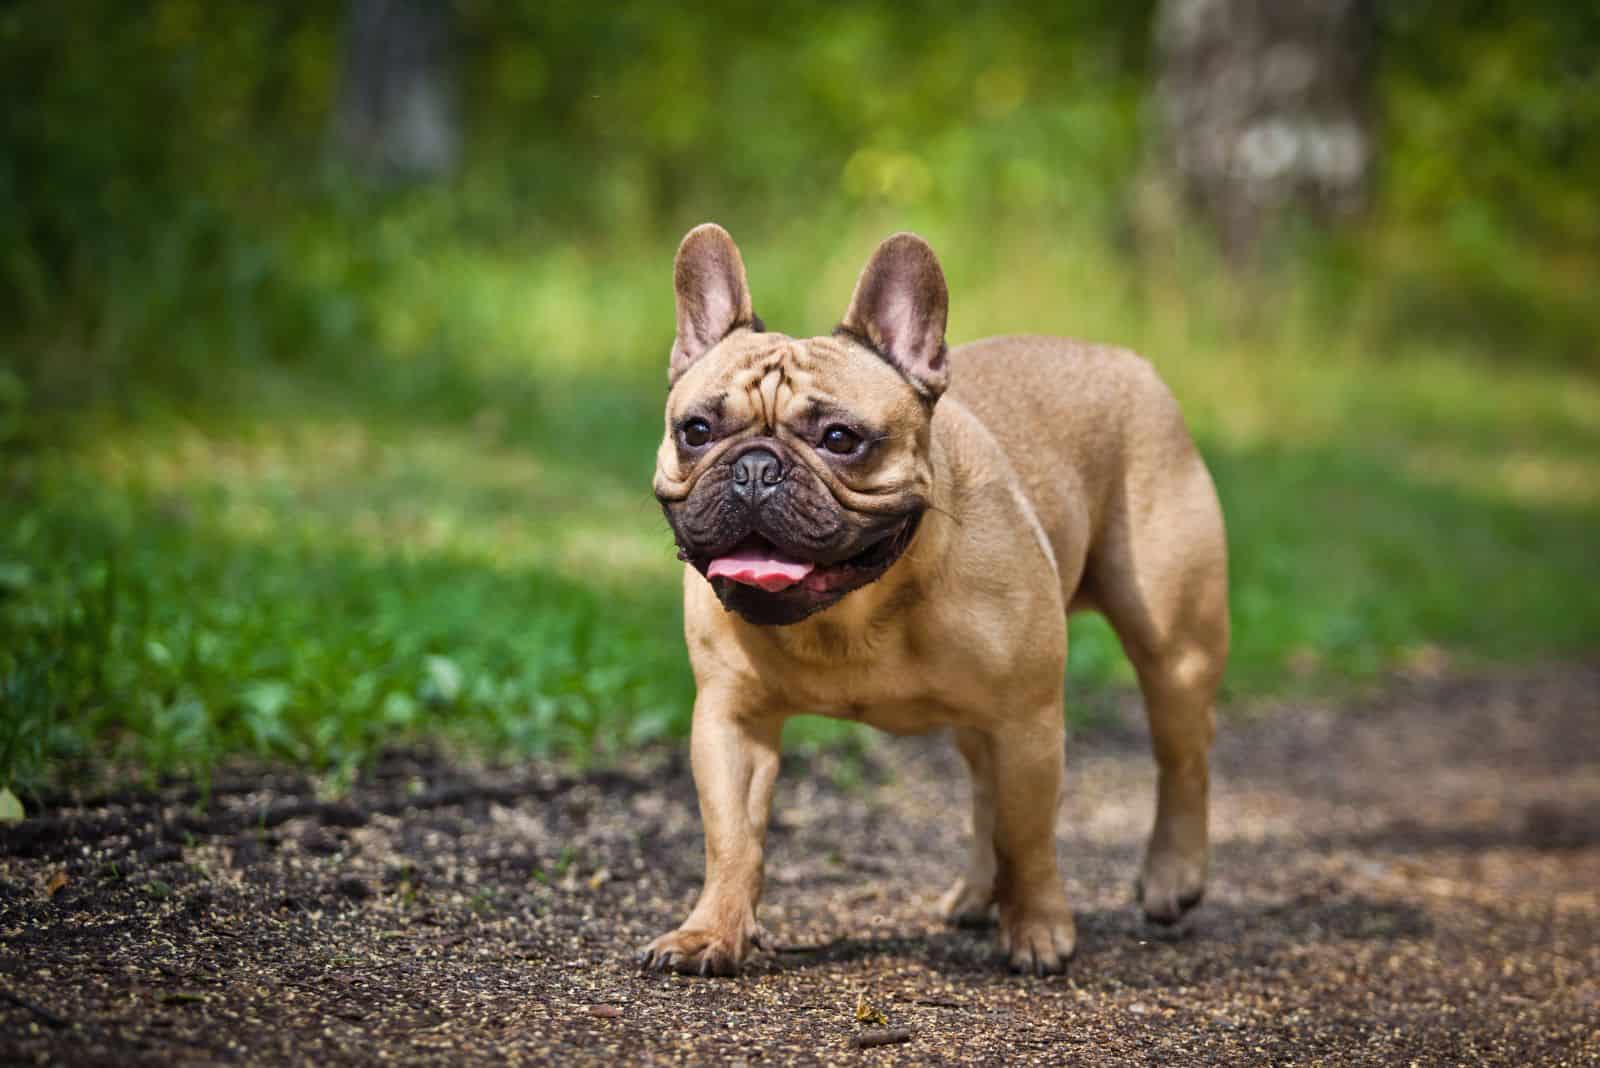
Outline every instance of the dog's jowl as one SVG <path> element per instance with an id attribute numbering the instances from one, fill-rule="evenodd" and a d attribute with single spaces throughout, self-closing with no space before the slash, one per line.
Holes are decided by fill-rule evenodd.
<path id="1" fill-rule="evenodd" d="M 945 278 L 930 246 L 910 233 L 889 237 L 866 263 L 842 322 L 828 334 L 800 339 L 768 331 L 756 316 L 740 253 L 725 230 L 707 223 L 684 238 L 675 266 L 677 332 L 670 359 L 670 388 L 654 486 L 684 558 L 685 631 L 697 687 L 690 747 L 706 842 L 705 884 L 688 919 L 645 949 L 647 965 L 696 974 L 734 974 L 756 944 L 765 835 L 784 719 L 800 713 L 845 714 L 899 734 L 949 728 L 972 776 L 972 852 L 940 904 L 952 922 L 997 915 L 1000 947 L 1015 970 L 1058 972 L 1073 953 L 1076 935 L 1053 840 L 1063 773 L 1063 686 L 1069 612 L 1103 612 L 1135 666 L 1149 716 L 1158 775 L 1153 828 L 1136 888 L 1149 919 L 1170 925 L 1201 899 L 1206 876 L 1208 763 L 1214 701 L 1228 646 L 1226 547 L 1217 495 L 1171 395 L 1146 361 L 1125 350 L 1042 336 L 999 337 L 947 350 Z"/>

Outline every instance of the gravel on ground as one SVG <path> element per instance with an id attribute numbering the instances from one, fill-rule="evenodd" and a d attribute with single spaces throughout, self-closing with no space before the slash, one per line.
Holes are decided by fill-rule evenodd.
<path id="1" fill-rule="evenodd" d="M 687 914 L 702 868 L 697 808 L 682 753 L 660 750 L 607 770 L 577 773 L 540 765 L 487 766 L 427 752 L 392 751 L 344 791 L 283 768 L 230 766 L 203 793 L 190 781 L 89 796 L 62 793 L 0 833 L 0 1064 L 724 1063 L 728 1064 L 1600 1064 L 1600 661 L 1428 679 L 1396 678 L 1363 697 L 1230 710 L 1215 748 L 1212 877 L 1205 904 L 1175 937 L 1144 926 L 1130 892 L 1150 815 L 1154 775 L 1135 701 L 1071 740 L 1058 848 L 1079 921 L 1079 953 L 1063 977 L 1012 977 L 995 958 L 993 931 L 944 928 L 933 907 L 963 858 L 968 787 L 946 739 L 882 739 L 861 757 L 787 758 L 773 815 L 762 918 L 776 943 L 732 981 L 640 974 L 634 952 Z"/>

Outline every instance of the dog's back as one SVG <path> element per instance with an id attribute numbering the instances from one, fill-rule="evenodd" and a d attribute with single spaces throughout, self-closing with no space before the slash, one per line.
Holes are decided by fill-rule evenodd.
<path id="1" fill-rule="evenodd" d="M 1221 513 L 1213 486 L 1183 421 L 1177 402 L 1149 362 L 1127 349 L 1041 335 L 990 337 L 952 350 L 950 394 L 977 417 L 1004 449 L 1055 551 L 1065 601 L 1073 608 L 1108 609 L 1102 562 L 1137 550 L 1172 558 L 1179 572 L 1191 549 L 1203 548 L 1206 555 L 1225 554 Z"/>

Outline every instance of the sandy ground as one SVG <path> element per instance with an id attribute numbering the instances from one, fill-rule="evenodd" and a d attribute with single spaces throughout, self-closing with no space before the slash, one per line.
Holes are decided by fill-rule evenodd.
<path id="1" fill-rule="evenodd" d="M 203 808 L 191 783 L 98 797 L 54 797 L 34 818 L 0 830 L 0 1064 L 481 1063 L 1600 1064 L 1600 662 L 1426 681 L 1397 679 L 1366 699 L 1232 711 L 1216 748 L 1213 875 L 1207 900 L 1181 937 L 1160 937 L 1140 923 L 1129 889 L 1150 815 L 1153 774 L 1134 703 L 1106 726 L 1072 739 L 1059 849 L 1079 919 L 1079 953 L 1065 977 L 1012 977 L 994 960 L 993 931 L 945 929 L 932 907 L 962 858 L 967 786 L 944 739 L 885 740 L 870 751 L 861 776 L 836 761 L 787 760 L 775 810 L 763 919 L 779 944 L 733 981 L 639 974 L 633 952 L 686 914 L 702 866 L 693 791 L 681 755 L 656 752 L 622 769 L 576 776 L 541 767 L 472 767 L 424 753 L 393 753 L 339 799 L 282 769 L 230 768 Z M 888 1030 L 901 1042 L 858 1050 L 861 1035 Z"/>

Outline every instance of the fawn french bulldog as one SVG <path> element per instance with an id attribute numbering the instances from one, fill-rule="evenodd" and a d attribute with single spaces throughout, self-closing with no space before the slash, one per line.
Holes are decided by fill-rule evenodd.
<path id="1" fill-rule="evenodd" d="M 998 912 L 1000 946 L 1015 970 L 1059 972 L 1075 950 L 1075 927 L 1057 862 L 1054 831 L 1063 775 L 1063 690 L 1068 613 L 1092 609 L 1108 617 L 1136 670 L 1148 713 L 1158 774 L 1155 818 L 1136 892 L 1149 919 L 1170 925 L 1201 900 L 1207 870 L 1208 754 L 1229 636 L 1225 533 L 1215 489 L 1170 393 L 1147 362 L 1125 350 L 1042 336 L 998 337 L 946 350 L 947 285 L 931 247 L 911 233 L 888 237 L 865 265 L 842 323 L 828 335 L 799 339 L 766 330 L 755 314 L 740 253 L 725 230 L 708 223 L 688 233 L 675 260 L 676 338 L 670 357 L 670 388 L 654 486 L 685 562 L 685 632 L 697 688 L 690 753 L 705 832 L 705 885 L 687 920 L 645 948 L 645 966 L 701 974 L 734 975 L 757 943 L 764 841 L 784 719 L 805 712 L 847 717 L 899 734 L 949 728 L 971 774 L 973 839 L 967 867 L 941 899 L 945 917 L 963 923 Z"/>

